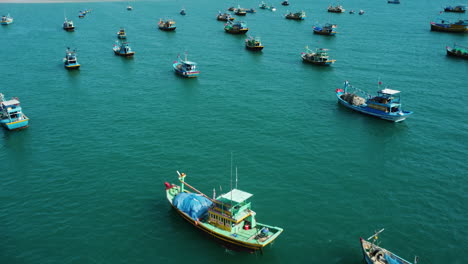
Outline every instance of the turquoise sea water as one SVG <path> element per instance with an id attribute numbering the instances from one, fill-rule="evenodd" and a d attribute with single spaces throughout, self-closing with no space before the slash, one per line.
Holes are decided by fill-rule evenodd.
<path id="1" fill-rule="evenodd" d="M 358 237 L 368 237 L 381 228 L 387 229 L 381 236 L 382 246 L 409 260 L 418 255 L 421 263 L 466 263 L 462 253 L 468 249 L 468 164 L 468 122 L 465 92 L 468 87 L 468 62 L 445 56 L 445 46 L 456 42 L 468 46 L 466 35 L 430 32 L 429 22 L 438 16 L 446 2 L 415 0 L 392 6 L 384 1 L 342 1 L 345 9 L 366 10 L 365 15 L 331 14 L 325 11 L 330 1 L 291 0 L 289 8 L 272 1 L 278 10 L 273 12 L 258 9 L 259 1 L 225 2 L 202 0 L 198 1 L 136 1 L 132 12 L 126 10 L 127 2 L 101 3 L 0 4 L 0 14 L 9 13 L 15 20 L 12 25 L 0 27 L 1 48 L 0 53 L 0 93 L 20 98 L 25 113 L 31 119 L 29 129 L 11 132 L 0 129 L 0 238 L 0 263 L 289 263 L 363 263 Z M 171 209 L 165 197 L 163 182 L 176 182 L 176 170 L 187 173 L 189 183 L 208 194 L 222 186 L 225 193 L 229 188 L 231 151 L 239 173 L 239 188 L 254 194 L 252 202 L 258 221 L 283 227 L 286 231 L 261 255 L 227 250 L 188 224 Z M 352 112 L 338 105 L 334 91 L 346 81 L 366 91 L 376 92 L 379 77 L 384 84 L 402 92 L 404 109 L 416 112 L 404 122 L 395 124 Z M 214 20 L 217 12 L 238 4 L 258 11 L 243 18 L 250 29 L 248 34 L 261 37 L 265 47 L 262 53 L 248 52 L 243 45 L 245 37 L 223 33 L 223 22 Z M 337 62 L 329 69 L 301 63 L 300 55 L 307 44 L 310 48 L 326 47 Z M 201 68 L 199 79 L 181 79 L 172 72 L 172 61 L 185 52 Z M 112 50 L 119 27 L 126 27 L 128 39 L 136 54 L 132 60 L 114 56 Z M 62 61 L 66 47 L 78 48 L 79 71 L 65 71 Z M 338 36 L 330 37 L 312 35 L 312 26 L 317 22 L 338 24 Z M 158 31 L 156 24 L 159 18 L 174 18 L 178 27 L 175 33 Z M 290 21 L 281 17 L 288 11 L 302 10 L 308 14 L 305 21 Z M 75 21 L 76 31 L 70 34 L 62 29 L 64 13 Z M 85 19 L 78 19 L 78 10 L 92 9 Z M 455 14 L 441 14 L 447 19 L 468 18 Z M 187 16 L 178 15 L 182 7 L 186 8 Z"/>

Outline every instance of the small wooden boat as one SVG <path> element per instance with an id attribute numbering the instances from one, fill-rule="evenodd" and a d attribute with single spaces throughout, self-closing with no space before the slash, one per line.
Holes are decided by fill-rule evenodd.
<path id="1" fill-rule="evenodd" d="M 250 37 L 246 39 L 245 38 L 245 43 L 246 49 L 253 51 L 261 51 L 264 47 L 261 42 L 260 38 L 258 37 Z"/>
<path id="2" fill-rule="evenodd" d="M 329 66 L 335 62 L 337 60 L 333 60 L 329 59 L 329 57 L 328 52 L 327 54 L 328 49 L 321 48 L 317 48 L 315 52 L 311 51 L 307 46 L 306 48 L 306 52 L 302 52 L 301 54 L 301 58 L 302 58 L 304 62 L 311 63 L 315 65 L 324 66 Z"/>
<path id="3" fill-rule="evenodd" d="M 345 9 L 340 5 L 338 5 L 334 7 L 331 4 L 328 8 L 328 12 L 337 13 L 341 13 L 345 12 Z"/>
<path id="4" fill-rule="evenodd" d="M 388 0 L 387 3 L 396 4 L 400 4 L 400 0 Z"/>
<path id="5" fill-rule="evenodd" d="M 245 10 L 247 13 L 256 13 L 256 10 L 253 8 L 252 8 Z"/>
<path id="6" fill-rule="evenodd" d="M 299 20 L 304 20 L 306 16 L 305 12 L 304 11 L 300 11 L 295 13 L 291 12 L 290 12 L 287 14 L 285 16 L 286 19 Z"/>
<path id="7" fill-rule="evenodd" d="M 165 182 L 165 191 L 167 200 L 174 210 L 194 227 L 204 232 L 231 248 L 253 252 L 261 250 L 274 241 L 283 232 L 282 228 L 257 222 L 256 218 L 256 214 L 252 209 L 250 199 L 252 194 L 239 190 L 237 187 L 226 193 L 218 196 L 214 193 L 212 199 L 185 182 L 186 174 L 177 172 L 179 176 L 180 186 Z"/>
<path id="8" fill-rule="evenodd" d="M 75 28 L 74 25 L 73 21 L 66 18 L 65 19 L 65 20 L 63 24 L 63 29 L 66 31 L 74 31 Z"/>
<path id="9" fill-rule="evenodd" d="M 15 130 L 24 128 L 28 127 L 29 118 L 25 116 L 20 105 L 20 102 L 18 98 L 13 98 L 9 100 L 5 100 L 4 94 L 0 93 L 0 122 L 6 129 L 11 130 Z"/>
<path id="10" fill-rule="evenodd" d="M 80 18 L 84 18 L 86 14 L 85 12 L 80 11 L 79 14 L 78 18 L 79 17 Z"/>
<path id="11" fill-rule="evenodd" d="M 444 11 L 447 12 L 464 13 L 466 12 L 466 7 L 463 5 L 458 5 L 456 6 L 448 6 L 444 8 Z"/>
<path id="12" fill-rule="evenodd" d="M 8 15 L 4 16 L 6 15 L 2 16 L 0 24 L 1 23 L 3 25 L 8 25 L 12 23 L 13 23 L 13 19 L 10 15 L 9 13 Z"/>
<path id="13" fill-rule="evenodd" d="M 240 21 L 236 22 L 229 21 L 225 24 L 224 31 L 231 34 L 244 34 L 250 29 L 246 26 L 245 22 Z"/>
<path id="14" fill-rule="evenodd" d="M 446 51 L 448 56 L 460 57 L 461 58 L 468 59 L 468 47 L 466 47 L 456 44 L 454 44 L 453 47 L 449 47 L 449 46 L 446 47 Z"/>
<path id="15" fill-rule="evenodd" d="M 235 18 L 230 15 L 232 14 L 227 13 L 223 13 L 219 12 L 217 16 L 217 20 L 222 21 L 229 21 L 227 20 L 231 21 L 235 19 Z"/>
<path id="16" fill-rule="evenodd" d="M 376 241 L 380 233 L 384 231 L 383 229 L 377 232 L 366 240 L 360 237 L 360 241 L 362 250 L 366 263 L 369 264 L 417 264 L 419 258 L 415 257 L 414 263 L 412 263 L 400 257 L 393 253 L 388 250 L 376 245 Z M 372 242 L 368 241 L 373 238 Z"/>
<path id="17" fill-rule="evenodd" d="M 126 33 L 124 28 L 121 28 L 117 33 L 117 38 L 121 39 L 125 39 L 127 38 Z"/>
<path id="18" fill-rule="evenodd" d="M 234 11 L 236 8 L 234 7 L 230 7 L 226 10 L 230 11 Z"/>
<path id="19" fill-rule="evenodd" d="M 73 50 L 73 51 L 69 48 L 67 48 L 65 58 L 63 59 L 64 63 L 64 67 L 69 70 L 72 69 L 76 69 L 80 68 L 80 65 L 77 60 L 76 50 Z"/>
<path id="20" fill-rule="evenodd" d="M 393 122 L 399 122 L 405 120 L 410 115 L 414 113 L 410 111 L 403 111 L 401 108 L 400 91 L 385 88 L 378 91 L 376 96 L 373 96 L 362 90 L 353 87 L 346 81 L 343 89 L 336 89 L 336 95 L 340 104 L 344 105 L 346 107 L 356 111 Z M 379 82 L 379 88 L 381 83 Z"/>
<path id="21" fill-rule="evenodd" d="M 360 10 L 358 14 L 361 15 L 362 15 L 366 12 L 364 10 Z"/>
<path id="22" fill-rule="evenodd" d="M 431 31 L 449 32 L 452 33 L 463 33 L 468 31 L 468 20 L 460 20 L 454 23 L 451 22 L 446 20 L 441 20 L 438 22 L 430 22 L 431 27 Z"/>
<path id="23" fill-rule="evenodd" d="M 288 0 L 286 0 L 282 2 L 281 5 L 285 6 L 289 6 L 289 4 Z"/>
<path id="24" fill-rule="evenodd" d="M 182 15 L 186 15 L 186 13 L 185 9 L 181 9 L 180 14 Z"/>
<path id="25" fill-rule="evenodd" d="M 239 7 L 234 10 L 234 14 L 240 16 L 245 16 L 247 14 L 246 9 L 242 8 L 239 6 L 237 6 Z"/>
<path id="26" fill-rule="evenodd" d="M 170 19 L 166 20 L 163 20 L 161 18 L 158 24 L 159 29 L 165 31 L 174 31 L 176 28 L 176 22 Z"/>
<path id="27" fill-rule="evenodd" d="M 338 27 L 334 24 L 327 23 L 323 25 L 324 26 L 320 25 L 314 26 L 313 29 L 314 34 L 325 35 L 333 36 L 336 35 L 337 32 L 334 30 Z"/>
<path id="28" fill-rule="evenodd" d="M 134 56 L 135 53 L 129 45 L 129 43 L 127 42 L 122 42 L 116 41 L 116 45 L 115 43 L 114 46 L 113 50 L 116 56 L 117 55 L 125 57 L 129 57 Z"/>
<path id="29" fill-rule="evenodd" d="M 201 73 L 200 72 L 197 68 L 197 63 L 193 62 L 187 60 L 187 54 L 185 54 L 185 59 L 181 59 L 179 54 L 178 59 L 178 60 L 173 63 L 174 72 L 186 78 L 193 78 L 197 77 Z"/>

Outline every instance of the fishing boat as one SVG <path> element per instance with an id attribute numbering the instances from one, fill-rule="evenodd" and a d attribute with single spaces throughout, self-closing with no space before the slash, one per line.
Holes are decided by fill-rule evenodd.
<path id="1" fill-rule="evenodd" d="M 446 47 L 446 51 L 448 56 L 460 57 L 466 59 L 468 59 L 468 47 L 466 47 L 456 44 L 454 44 L 453 47 L 449 47 L 449 46 Z"/>
<path id="2" fill-rule="evenodd" d="M 13 19 L 10 15 L 9 13 L 8 15 L 4 16 L 6 15 L 2 16 L 1 20 L 1 24 L 4 25 L 8 25 L 12 23 L 13 23 Z"/>
<path id="3" fill-rule="evenodd" d="M 256 10 L 253 8 L 252 8 L 245 10 L 247 13 L 256 13 Z"/>
<path id="4" fill-rule="evenodd" d="M 306 52 L 301 52 L 301 56 L 304 62 L 311 63 L 315 65 L 325 66 L 329 66 L 335 62 L 337 60 L 333 60 L 329 59 L 328 50 L 328 49 L 321 48 L 317 48 L 315 52 L 311 51 L 307 46 L 306 48 Z"/>
<path id="5" fill-rule="evenodd" d="M 219 12 L 217 16 L 217 20 L 220 21 L 226 21 L 230 20 L 231 21 L 235 19 L 235 18 L 230 15 L 232 14 L 227 13 L 223 13 Z"/>
<path id="6" fill-rule="evenodd" d="M 177 61 L 174 61 L 173 66 L 175 73 L 184 77 L 189 78 L 193 78 L 197 77 L 200 73 L 197 68 L 197 63 L 187 60 L 187 54 L 185 54 L 185 59 L 182 59 L 179 54 Z"/>
<path id="7" fill-rule="evenodd" d="M 234 9 L 234 14 L 240 16 L 245 16 L 247 13 L 245 8 L 241 8 L 239 4 L 238 7 Z"/>
<path id="8" fill-rule="evenodd" d="M 176 28 L 176 22 L 170 19 L 166 20 L 159 19 L 161 20 L 158 22 L 158 26 L 160 30 L 167 31 L 174 31 Z"/>
<path id="9" fill-rule="evenodd" d="M 304 11 L 300 11 L 295 13 L 291 12 L 290 12 L 287 14 L 285 16 L 286 19 L 299 20 L 304 20 L 306 16 L 305 12 Z"/>
<path id="10" fill-rule="evenodd" d="M 358 14 L 361 15 L 362 15 L 366 12 L 364 10 L 360 10 Z"/>
<path id="11" fill-rule="evenodd" d="M 350 14 L 355 14 L 355 11 L 354 10 L 350 10 L 349 13 Z"/>
<path id="12" fill-rule="evenodd" d="M 441 19 L 440 21 L 436 22 L 430 22 L 431 27 L 431 31 L 447 32 L 454 33 L 463 33 L 468 31 L 468 20 L 460 20 L 454 23 L 451 22 L 446 20 Z"/>
<path id="13" fill-rule="evenodd" d="M 79 14 L 78 18 L 79 17 L 80 18 L 84 18 L 86 14 L 85 12 L 80 11 Z"/>
<path id="14" fill-rule="evenodd" d="M 285 6 L 289 6 L 289 4 L 288 0 L 286 0 L 282 2 L 281 5 Z"/>
<path id="15" fill-rule="evenodd" d="M 231 34 L 245 34 L 249 29 L 248 27 L 247 29 L 246 23 L 241 21 L 235 22 L 229 21 L 225 24 L 224 31 Z"/>
<path id="16" fill-rule="evenodd" d="M 5 100 L 4 94 L 0 93 L 0 122 L 6 129 L 11 130 L 21 129 L 27 127 L 29 122 L 29 118 L 24 115 L 21 108 L 19 98 L 13 98 L 9 100 Z"/>
<path id="17" fill-rule="evenodd" d="M 313 29 L 314 34 L 325 35 L 333 36 L 337 34 L 336 30 L 337 26 L 338 25 L 327 23 L 323 25 L 324 26 L 320 25 L 314 26 Z"/>
<path id="18" fill-rule="evenodd" d="M 64 67 L 67 69 L 77 69 L 81 66 L 80 65 L 77 60 L 76 50 L 73 50 L 73 51 L 69 48 L 67 48 L 65 58 L 63 59 L 64 63 Z"/>
<path id="19" fill-rule="evenodd" d="M 367 264 L 417 264 L 418 260 L 418 257 L 416 257 L 413 263 L 410 262 L 402 258 L 386 249 L 383 248 L 376 244 L 377 239 L 379 234 L 385 230 L 383 229 L 370 236 L 367 240 L 360 238 L 361 247 L 363 252 L 364 258 Z"/>
<path id="20" fill-rule="evenodd" d="M 344 89 L 336 89 L 336 93 L 339 103 L 353 110 L 366 114 L 390 121 L 399 122 L 404 120 L 414 112 L 409 111 L 403 111 L 401 108 L 400 91 L 387 88 L 380 89 L 381 82 L 379 82 L 379 89 L 376 96 L 373 96 L 362 90 L 353 87 L 346 81 L 344 85 Z"/>
<path id="21" fill-rule="evenodd" d="M 257 222 L 256 218 L 256 214 L 252 209 L 250 199 L 253 195 L 244 191 L 234 188 L 227 193 L 217 196 L 213 192 L 213 198 L 209 197 L 185 182 L 186 174 L 177 172 L 179 176 L 180 186 L 165 182 L 165 188 L 167 200 L 177 213 L 196 228 L 208 234 L 229 247 L 232 248 L 254 252 L 258 250 L 263 251 L 263 248 L 275 241 L 279 235 L 283 232 L 282 228 Z"/>
<path id="22" fill-rule="evenodd" d="M 250 37 L 246 39 L 245 42 L 246 49 L 254 51 L 261 51 L 264 47 L 261 42 L 260 38 L 258 37 L 254 37 L 248 36 Z"/>
<path id="23" fill-rule="evenodd" d="M 128 42 L 122 42 L 116 41 L 116 44 L 114 44 L 113 50 L 115 54 L 120 56 L 129 57 L 134 56 L 135 53 L 130 46 Z"/>
<path id="24" fill-rule="evenodd" d="M 184 8 L 182 10 L 181 8 L 180 14 L 182 15 L 186 15 L 186 12 Z"/>
<path id="25" fill-rule="evenodd" d="M 65 19 L 65 20 L 63 24 L 63 29 L 66 31 L 74 31 L 75 27 L 74 26 L 73 21 L 66 18 Z"/>
<path id="26" fill-rule="evenodd" d="M 128 5 L 127 8 L 128 11 L 132 11 L 133 9 L 134 8 L 130 5 Z"/>
<path id="27" fill-rule="evenodd" d="M 233 7 L 229 7 L 228 10 L 229 11 L 234 11 L 236 8 L 232 6 Z"/>
<path id="28" fill-rule="evenodd" d="M 126 33 L 124 28 L 121 28 L 117 33 L 117 38 L 121 39 L 125 39 L 127 38 Z"/>
<path id="29" fill-rule="evenodd" d="M 444 11 L 447 12 L 464 13 L 466 12 L 466 7 L 463 5 L 458 5 L 456 6 L 448 6 L 444 8 Z"/>
<path id="30" fill-rule="evenodd" d="M 338 5 L 334 7 L 331 4 L 328 8 L 328 12 L 337 13 L 341 13 L 345 12 L 345 9 L 340 5 Z"/>
<path id="31" fill-rule="evenodd" d="M 387 3 L 396 4 L 400 4 L 400 0 L 388 0 Z"/>
<path id="32" fill-rule="evenodd" d="M 262 9 L 269 9 L 270 8 L 269 5 L 268 5 L 264 2 L 263 1 L 259 4 L 259 8 Z"/>

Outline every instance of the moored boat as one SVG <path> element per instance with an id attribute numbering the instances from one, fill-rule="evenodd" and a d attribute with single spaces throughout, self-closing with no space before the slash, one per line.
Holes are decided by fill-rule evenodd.
<path id="1" fill-rule="evenodd" d="M 323 25 L 324 26 L 320 25 L 314 26 L 313 29 L 314 34 L 325 35 L 333 36 L 337 34 L 336 29 L 337 26 L 334 24 L 327 23 Z"/>
<path id="2" fill-rule="evenodd" d="M 20 102 L 18 98 L 13 98 L 9 100 L 5 100 L 4 94 L 0 93 L 0 122 L 6 129 L 11 130 L 21 129 L 27 127 L 29 122 L 29 118 L 25 116 L 20 105 Z"/>
<path id="3" fill-rule="evenodd" d="M 350 10 L 349 13 L 350 14 L 355 14 L 355 11 L 354 10 Z"/>
<path id="4" fill-rule="evenodd" d="M 133 9 L 134 8 L 130 5 L 128 5 L 127 8 L 128 11 L 132 11 Z"/>
<path id="5" fill-rule="evenodd" d="M 294 12 L 296 13 L 290 12 L 287 14 L 285 16 L 286 19 L 299 20 L 304 20 L 306 16 L 305 12 L 304 11 L 300 11 L 298 12 Z"/>
<path id="6" fill-rule="evenodd" d="M 262 1 L 259 5 L 259 8 L 262 9 L 269 9 L 270 8 L 269 5 Z"/>
<path id="7" fill-rule="evenodd" d="M 80 65 L 77 60 L 76 50 L 73 50 L 73 51 L 69 48 L 67 48 L 65 58 L 63 59 L 64 63 L 64 67 L 67 69 L 77 69 L 81 66 Z"/>
<path id="8" fill-rule="evenodd" d="M 248 27 L 247 29 L 246 23 L 241 21 L 235 22 L 229 21 L 225 24 L 224 31 L 231 34 L 245 34 L 249 29 Z"/>
<path id="9" fill-rule="evenodd" d="M 261 42 L 260 38 L 258 37 L 251 37 L 251 36 L 245 40 L 245 45 L 248 50 L 257 51 L 261 51 L 264 47 Z"/>
<path id="10" fill-rule="evenodd" d="M 241 8 L 239 5 L 234 11 L 234 14 L 240 16 L 245 16 L 247 13 L 245 8 Z"/>
<path id="11" fill-rule="evenodd" d="M 173 66 L 174 70 L 177 74 L 187 78 L 193 78 L 197 77 L 200 73 L 199 69 L 198 71 L 197 63 L 187 60 L 187 54 L 185 54 L 185 59 L 181 58 L 179 54 L 178 59 L 178 60 L 173 63 Z"/>
<path id="12" fill-rule="evenodd" d="M 430 22 L 431 27 L 431 31 L 447 32 L 454 33 L 463 33 L 468 31 L 468 20 L 460 20 L 454 23 L 451 22 L 446 20 L 441 19 L 440 21 L 436 22 Z"/>
<path id="13" fill-rule="evenodd" d="M 65 19 L 65 20 L 63 24 L 63 29 L 66 31 L 74 31 L 75 28 L 74 25 L 73 21 L 66 18 Z"/>
<path id="14" fill-rule="evenodd" d="M 121 39 L 125 39 L 127 38 L 126 33 L 124 28 L 121 28 L 117 33 L 117 38 Z"/>
<path id="15" fill-rule="evenodd" d="M 362 15 L 366 12 L 364 10 L 360 10 L 358 14 L 361 15 Z"/>
<path id="16" fill-rule="evenodd" d="M 301 54 L 301 58 L 302 58 L 304 62 L 311 63 L 315 65 L 325 66 L 329 66 L 335 62 L 337 60 L 333 60 L 329 59 L 328 50 L 329 49 L 321 48 L 317 48 L 315 52 L 311 51 L 307 46 L 306 48 L 306 52 L 302 52 Z"/>
<path id="17" fill-rule="evenodd" d="M 181 8 L 180 14 L 182 15 L 186 15 L 186 12 L 184 8 L 182 10 Z"/>
<path id="18" fill-rule="evenodd" d="M 400 0 L 388 0 L 387 3 L 396 4 L 400 4 Z"/>
<path id="19" fill-rule="evenodd" d="M 223 13 L 219 12 L 217 16 L 217 20 L 222 21 L 226 21 L 230 20 L 231 21 L 235 19 L 235 18 L 230 15 L 232 14 L 227 13 Z"/>
<path id="20" fill-rule="evenodd" d="M 252 8 L 245 10 L 247 13 L 256 13 L 256 10 L 253 8 Z"/>
<path id="21" fill-rule="evenodd" d="M 79 14 L 78 18 L 79 17 L 80 18 L 84 18 L 86 14 L 86 12 L 82 11 L 80 11 Z"/>
<path id="22" fill-rule="evenodd" d="M 290 5 L 289 4 L 288 0 L 286 0 L 282 2 L 281 5 L 286 6 Z"/>
<path id="23" fill-rule="evenodd" d="M 130 46 L 128 42 L 122 42 L 116 41 L 116 44 L 114 44 L 113 50 L 115 54 L 120 56 L 129 57 L 134 56 L 135 53 Z"/>
<path id="24" fill-rule="evenodd" d="M 158 22 L 158 26 L 160 30 L 167 31 L 174 31 L 176 28 L 176 22 L 170 19 L 166 20 L 159 19 L 161 20 Z"/>
<path id="25" fill-rule="evenodd" d="M 385 88 L 378 91 L 376 96 L 373 96 L 362 90 L 353 87 L 346 81 L 344 85 L 344 89 L 336 89 L 336 93 L 339 103 L 353 110 L 376 117 L 394 122 L 399 122 L 405 120 L 410 115 L 414 113 L 410 111 L 403 111 L 401 108 L 400 91 Z"/>
<path id="26" fill-rule="evenodd" d="M 12 23 L 13 23 L 13 19 L 10 15 L 9 13 L 8 15 L 6 15 L 2 16 L 0 24 L 1 23 L 3 25 L 8 25 Z"/>
<path id="27" fill-rule="evenodd" d="M 377 232 L 366 240 L 360 237 L 361 248 L 366 262 L 368 264 L 417 264 L 418 259 L 419 258 L 415 257 L 414 263 L 412 263 L 404 259 L 384 248 L 383 248 L 376 244 L 377 239 L 379 234 L 385 230 L 383 229 Z M 372 241 L 368 240 L 372 239 Z"/>
<path id="28" fill-rule="evenodd" d="M 468 59 L 468 47 L 466 47 L 456 44 L 454 44 L 453 47 L 449 47 L 449 46 L 446 47 L 446 51 L 448 56 L 460 57 L 466 59 Z"/>
<path id="29" fill-rule="evenodd" d="M 180 215 L 191 224 L 195 227 L 215 238 L 228 246 L 253 252 L 262 249 L 273 242 L 283 232 L 282 228 L 257 222 L 256 218 L 256 214 L 252 209 L 250 199 L 253 195 L 235 188 L 227 193 L 211 198 L 204 194 L 185 182 L 186 174 L 177 172 L 179 175 L 180 186 L 173 184 L 165 183 L 167 200 L 176 211 Z M 186 190 L 186 187 L 191 190 Z"/>
<path id="30" fill-rule="evenodd" d="M 341 13 L 345 12 L 345 9 L 340 5 L 338 5 L 334 7 L 331 4 L 328 8 L 328 12 L 337 13 Z"/>
<path id="31" fill-rule="evenodd" d="M 455 6 L 448 6 L 444 8 L 444 12 L 450 12 L 461 13 L 465 13 L 466 11 L 466 7 L 463 5 L 459 5 Z"/>

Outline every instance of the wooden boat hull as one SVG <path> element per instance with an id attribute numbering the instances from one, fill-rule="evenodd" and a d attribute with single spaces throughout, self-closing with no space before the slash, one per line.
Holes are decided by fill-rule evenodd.
<path id="1" fill-rule="evenodd" d="M 448 56 L 458 57 L 466 59 L 468 59 L 468 53 L 464 53 L 455 51 L 451 48 L 450 47 L 446 47 L 446 51 Z"/>
<path id="2" fill-rule="evenodd" d="M 329 8 L 328 12 L 335 13 L 341 13 L 345 12 L 344 8 L 343 10 L 330 10 Z"/>
<path id="3" fill-rule="evenodd" d="M 454 33 L 464 33 L 468 31 L 468 27 L 467 29 L 466 26 L 462 25 L 458 25 L 444 26 L 445 25 L 434 23 L 436 22 L 431 22 L 431 31 L 447 32 Z"/>
<path id="4" fill-rule="evenodd" d="M 253 51 L 259 51 L 263 50 L 264 46 L 250 46 L 246 45 L 246 49 Z"/>
<path id="5" fill-rule="evenodd" d="M 259 250 L 261 250 L 265 247 L 270 244 L 281 234 L 283 230 L 278 230 L 272 237 L 267 240 L 270 240 L 266 243 L 261 244 L 255 241 L 249 242 L 244 242 L 239 240 L 232 236 L 225 235 L 217 232 L 209 227 L 211 225 L 198 221 L 196 221 L 184 212 L 175 207 L 172 202 L 173 197 L 179 192 L 180 188 L 177 186 L 173 186 L 172 188 L 166 189 L 166 195 L 167 199 L 172 207 L 179 215 L 193 226 L 214 238 L 218 241 L 230 247 L 234 247 L 235 249 L 244 250 L 252 252 Z M 258 223 L 258 225 L 268 227 L 271 229 L 276 228 L 274 227 Z"/>
<path id="6" fill-rule="evenodd" d="M 302 17 L 290 16 L 285 16 L 286 19 L 295 20 L 303 20 L 306 18 Z"/>
<path id="7" fill-rule="evenodd" d="M 200 71 L 182 71 L 177 68 L 178 63 L 177 65 L 177 63 L 173 65 L 173 66 L 175 73 L 185 78 L 197 78 L 200 73 Z"/>
<path id="8" fill-rule="evenodd" d="M 168 27 L 170 28 L 166 27 L 159 27 L 160 30 L 167 31 L 175 31 L 176 27 Z"/>
<path id="9" fill-rule="evenodd" d="M 234 14 L 238 16 L 246 16 L 247 12 L 235 12 Z"/>
<path id="10" fill-rule="evenodd" d="M 135 52 L 125 53 L 121 53 L 118 51 L 114 50 L 115 55 L 126 57 L 131 57 L 135 55 Z"/>
<path id="11" fill-rule="evenodd" d="M 226 21 L 227 23 L 228 19 L 227 18 L 219 17 L 217 17 L 217 20 L 220 21 Z M 230 17 L 229 20 L 232 21 L 236 18 Z"/>
<path id="12" fill-rule="evenodd" d="M 331 36 L 335 36 L 337 32 L 331 31 L 325 31 L 317 29 L 314 28 L 313 31 L 314 34 L 323 35 Z"/>
<path id="13" fill-rule="evenodd" d="M 69 70 L 75 69 L 79 69 L 81 65 L 77 63 L 75 64 L 65 64 L 64 67 Z"/>
<path id="14" fill-rule="evenodd" d="M 364 260 L 365 260 L 367 264 L 383 264 L 388 263 L 385 259 L 384 255 L 388 255 L 394 261 L 396 261 L 393 263 L 408 264 L 413 264 L 408 261 L 385 249 L 375 245 L 367 241 L 362 238 L 360 238 L 362 253 L 363 251 Z M 374 250 L 375 251 L 371 251 L 372 245 Z"/>
<path id="15" fill-rule="evenodd" d="M 16 119 L 11 121 L 8 119 L 6 119 L 0 120 L 0 122 L 6 129 L 11 130 L 15 130 L 22 129 L 28 127 L 29 122 L 29 118 L 27 118 L 23 113 L 22 115 L 22 119 L 20 120 Z"/>
<path id="16" fill-rule="evenodd" d="M 64 27 L 63 29 L 68 32 L 73 32 L 75 28 L 73 27 Z"/>
<path id="17" fill-rule="evenodd" d="M 380 118 L 386 120 L 394 122 L 400 122 L 404 120 L 410 115 L 414 112 L 406 111 L 402 111 L 398 113 L 387 113 L 367 106 L 361 107 L 363 106 L 355 106 L 342 99 L 341 97 L 344 93 L 345 92 L 341 89 L 337 89 L 336 91 L 336 95 L 339 103 L 344 106 L 355 111 L 365 114 Z"/>
<path id="18" fill-rule="evenodd" d="M 234 34 L 245 34 L 247 33 L 249 29 L 248 28 L 244 29 L 234 30 L 230 30 L 225 28 L 225 30 L 227 33 Z"/>

